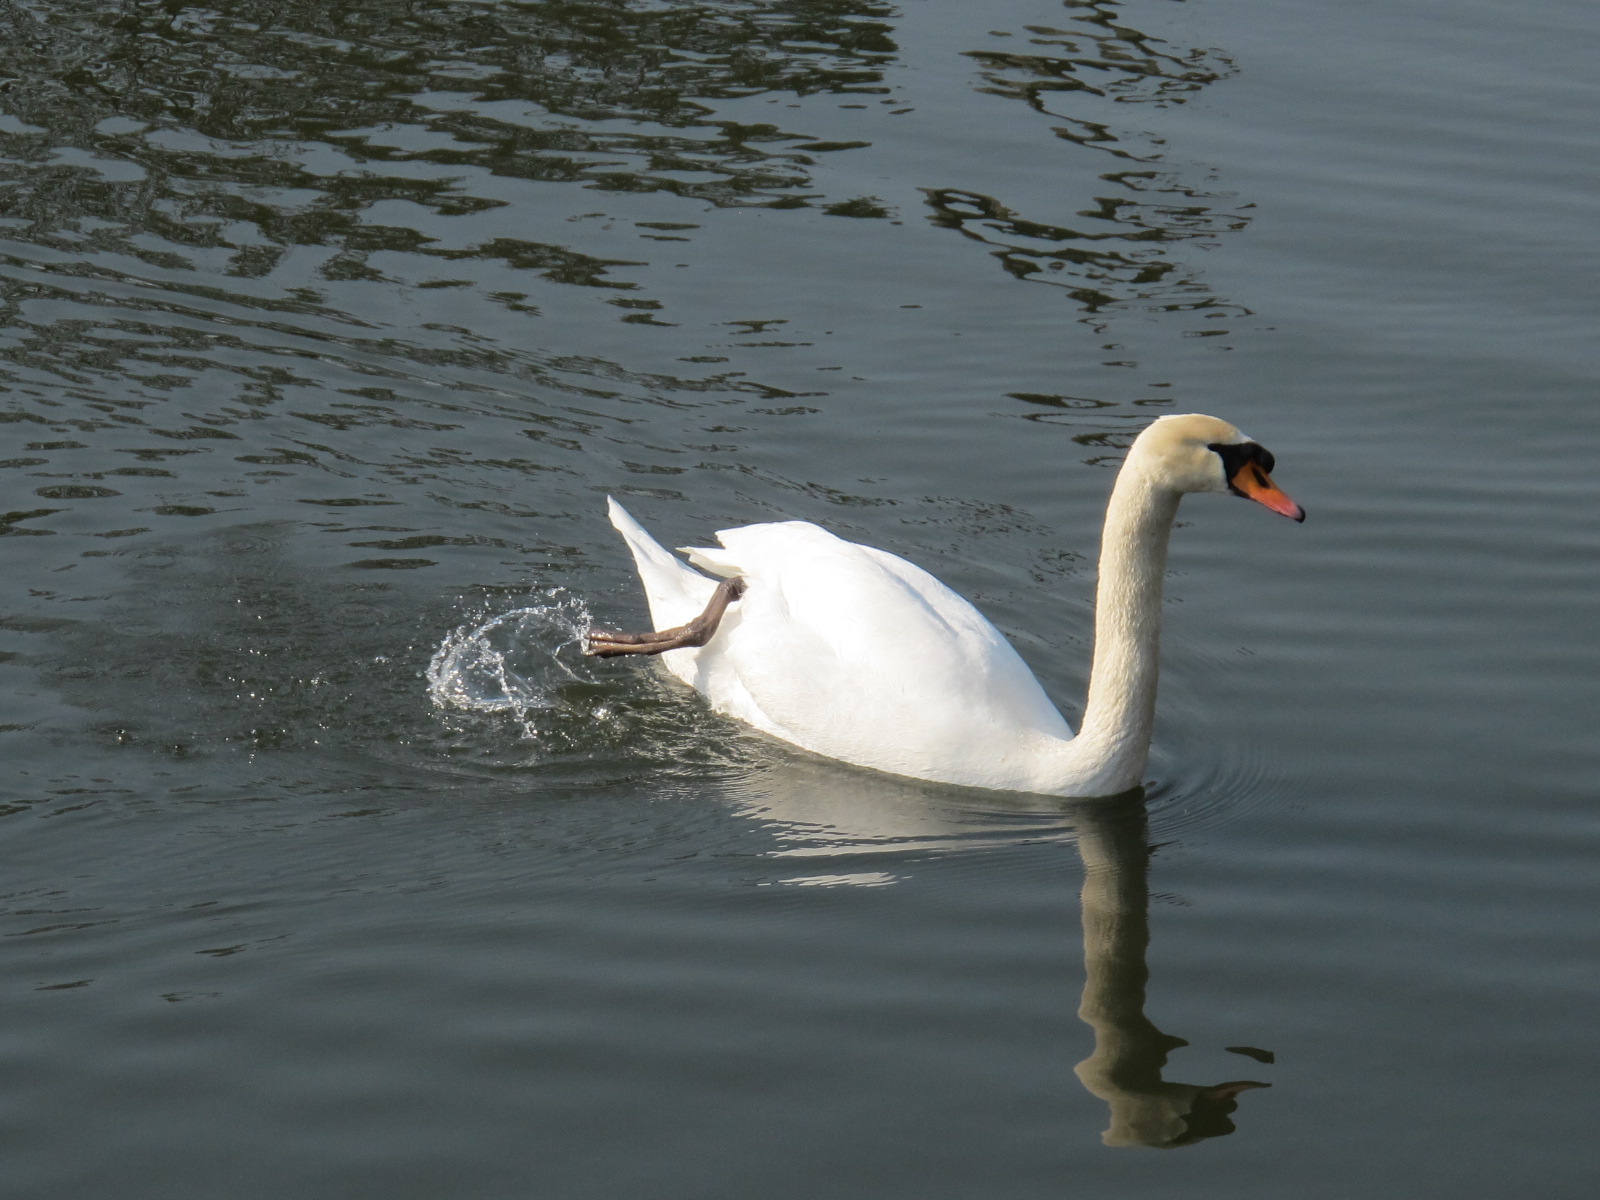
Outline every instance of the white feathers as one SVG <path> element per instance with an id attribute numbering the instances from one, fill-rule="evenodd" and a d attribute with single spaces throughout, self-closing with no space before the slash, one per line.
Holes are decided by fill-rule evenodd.
<path id="1" fill-rule="evenodd" d="M 1008 763 L 1019 743 L 1071 738 L 1071 731 L 1008 641 L 971 605 L 925 571 L 891 554 L 845 541 L 810 523 L 784 522 L 720 531 L 721 550 L 690 550 L 692 561 L 723 576 L 740 575 L 748 585 L 707 646 L 663 654 L 667 668 L 706 695 L 716 709 L 814 752 L 893 773 L 979 786 L 1018 787 L 1024 780 Z M 674 559 L 612 500 L 612 519 L 632 549 L 658 629 L 683 623 L 698 614 L 715 585 Z"/>

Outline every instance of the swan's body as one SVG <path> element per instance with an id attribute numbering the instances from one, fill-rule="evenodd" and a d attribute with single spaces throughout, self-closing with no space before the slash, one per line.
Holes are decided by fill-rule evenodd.
<path id="1" fill-rule="evenodd" d="M 1170 531 L 1182 493 L 1236 490 L 1300 520 L 1303 515 L 1264 475 L 1271 458 L 1230 425 L 1207 416 L 1163 417 L 1139 435 L 1121 471 L 1108 508 L 1102 546 L 1093 668 L 1082 731 L 1076 736 L 1012 646 L 973 606 L 923 569 L 884 551 L 849 542 L 805 521 L 752 525 L 719 532 L 722 548 L 686 550 L 693 564 L 746 585 L 704 646 L 668 650 L 661 656 L 669 671 L 705 695 L 716 710 L 814 753 L 895 774 L 963 786 L 1081 796 L 1115 794 L 1139 785 L 1148 751 L 1156 690 L 1162 579 Z M 613 500 L 610 518 L 630 546 L 658 631 L 689 622 L 708 607 L 718 583 L 672 557 Z"/>

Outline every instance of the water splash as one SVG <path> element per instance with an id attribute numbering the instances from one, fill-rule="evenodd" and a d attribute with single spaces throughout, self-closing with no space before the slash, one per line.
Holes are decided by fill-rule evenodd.
<path id="1" fill-rule="evenodd" d="M 564 691 L 572 686 L 596 683 L 581 649 L 592 619 L 583 600 L 555 587 L 531 605 L 506 612 L 481 622 L 461 625 L 442 640 L 426 671 L 429 694 L 436 709 L 481 713 L 502 713 L 512 715 L 528 738 L 539 737 L 538 719 L 565 705 Z M 604 718 L 603 708 L 590 713 L 590 717 Z"/>

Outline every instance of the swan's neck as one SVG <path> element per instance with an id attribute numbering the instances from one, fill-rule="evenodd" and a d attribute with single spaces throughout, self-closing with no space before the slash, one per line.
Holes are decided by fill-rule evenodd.
<path id="1" fill-rule="evenodd" d="M 1170 534 L 1181 496 L 1155 483 L 1132 457 L 1119 473 L 1106 514 L 1098 576 L 1093 661 L 1081 731 L 1068 746 L 1077 794 L 1108 795 L 1131 789 L 1141 782 L 1150 743 L 1157 690 L 1163 581 Z"/>

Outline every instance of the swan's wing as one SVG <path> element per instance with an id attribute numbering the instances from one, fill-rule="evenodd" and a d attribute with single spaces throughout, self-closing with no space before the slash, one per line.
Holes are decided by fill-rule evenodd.
<path id="1" fill-rule="evenodd" d="M 1071 730 L 1010 644 L 973 606 L 923 569 L 886 552 L 848 542 L 806 522 L 746 526 L 718 533 L 724 549 L 691 551 L 694 561 L 719 574 L 742 574 L 750 586 L 707 648 L 679 653 L 693 657 L 693 675 L 683 675 L 721 710 L 817 753 L 896 773 L 966 783 L 1009 779 L 1043 742 L 1069 739 Z"/>

